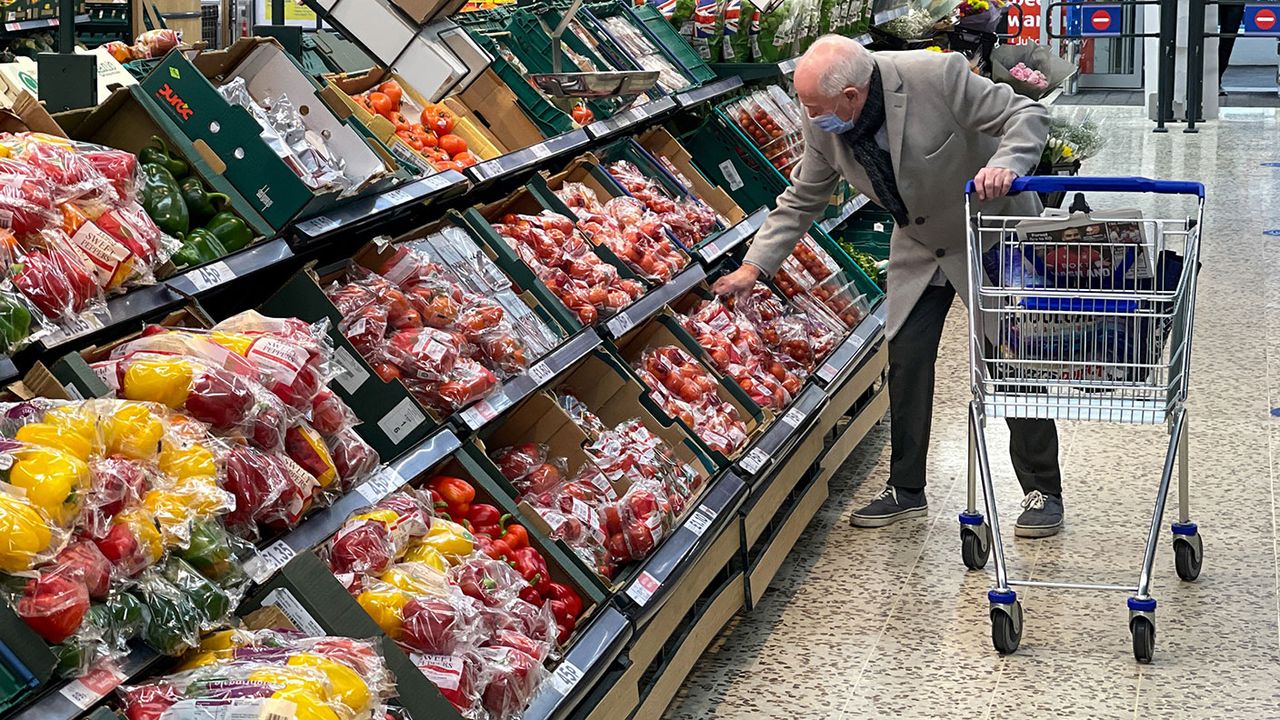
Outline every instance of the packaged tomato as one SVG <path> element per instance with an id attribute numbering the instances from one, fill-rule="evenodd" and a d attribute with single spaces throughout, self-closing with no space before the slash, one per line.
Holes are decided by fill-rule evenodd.
<path id="1" fill-rule="evenodd" d="M 745 425 L 735 406 L 718 395 L 719 383 L 692 356 L 679 347 L 669 345 L 645 351 L 635 366 L 644 383 L 653 391 L 665 412 L 682 420 L 713 450 L 726 455 L 731 455 L 744 445 L 748 438 Z"/>

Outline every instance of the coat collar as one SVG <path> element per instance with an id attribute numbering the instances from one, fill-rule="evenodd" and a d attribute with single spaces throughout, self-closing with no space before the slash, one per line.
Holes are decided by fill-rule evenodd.
<path id="1" fill-rule="evenodd" d="M 886 131 L 888 136 L 893 167 L 901 189 L 902 170 L 900 161 L 905 129 L 907 94 L 903 91 L 903 83 L 895 65 L 886 54 L 873 54 L 872 57 L 880 72 L 885 98 Z"/>

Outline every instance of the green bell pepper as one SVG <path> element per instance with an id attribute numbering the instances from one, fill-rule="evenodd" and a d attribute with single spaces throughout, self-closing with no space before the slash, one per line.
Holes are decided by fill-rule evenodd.
<path id="1" fill-rule="evenodd" d="M 184 178 L 189 172 L 189 166 L 186 161 L 172 156 L 167 145 L 163 139 L 158 136 L 152 136 L 151 144 L 141 150 L 138 154 L 139 164 L 158 164 L 166 168 L 175 179 Z"/>
<path id="2" fill-rule="evenodd" d="M 30 334 L 32 319 L 31 311 L 17 298 L 5 293 L 0 293 L 0 353 L 8 354 L 14 352 Z"/>
<path id="3" fill-rule="evenodd" d="M 106 607 L 110 614 L 110 628 L 114 637 L 123 641 L 128 641 L 138 636 L 145 623 L 145 615 L 142 602 L 135 595 L 125 592 L 119 592 L 112 595 L 106 603 Z"/>
<path id="4" fill-rule="evenodd" d="M 203 225 L 220 212 L 222 208 L 230 199 L 227 195 L 220 193 L 209 193 L 200 179 L 193 175 L 181 180 L 180 187 L 191 221 L 192 225 Z"/>
<path id="5" fill-rule="evenodd" d="M 171 260 L 176 267 L 181 268 L 191 267 L 213 261 L 227 254 L 227 250 L 213 234 L 204 228 L 198 228 L 190 231 L 179 250 L 172 256 Z"/>
<path id="6" fill-rule="evenodd" d="M 215 625 L 226 619 L 232 611 L 232 605 L 229 596 L 213 582 L 200 574 L 191 565 L 179 558 L 174 557 L 169 560 L 164 573 L 166 578 L 188 596 L 201 618 L 201 625 Z"/>
<path id="7" fill-rule="evenodd" d="M 204 228 L 216 237 L 227 251 L 234 252 L 244 248 L 252 241 L 255 233 L 243 219 L 228 211 L 222 211 L 212 217 Z"/>
<path id="8" fill-rule="evenodd" d="M 201 519 L 193 522 L 190 528 L 190 539 L 186 548 L 179 550 L 179 556 L 204 576 L 221 583 L 244 577 L 232 552 L 232 539 L 219 523 L 208 519 Z"/>
<path id="9" fill-rule="evenodd" d="M 161 164 L 149 163 L 140 166 L 141 186 L 139 195 L 143 208 L 161 230 L 180 239 L 184 237 L 190 228 L 190 217 L 180 188 L 172 173 Z"/>
<path id="10" fill-rule="evenodd" d="M 202 613 L 197 609 L 192 600 L 175 589 L 168 592 L 144 592 L 148 613 L 141 636 L 142 640 L 158 652 L 165 655 L 174 656 L 180 655 L 198 642 Z"/>

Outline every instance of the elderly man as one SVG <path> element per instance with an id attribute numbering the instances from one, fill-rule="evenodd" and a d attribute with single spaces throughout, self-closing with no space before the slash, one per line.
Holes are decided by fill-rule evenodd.
<path id="1" fill-rule="evenodd" d="M 826 204 L 841 177 L 892 214 L 897 224 L 891 239 L 888 280 L 889 393 L 892 419 L 890 480 L 881 494 L 850 518 L 855 527 L 878 527 L 927 514 L 925 489 L 936 358 L 944 322 L 957 293 L 967 302 L 968 295 L 963 184 L 974 178 L 979 199 L 997 213 L 1037 215 L 1041 207 L 1033 194 L 1008 195 L 1013 179 L 1037 165 L 1050 124 L 1046 108 L 974 74 L 963 55 L 921 51 L 871 54 L 849 38 L 828 35 L 818 40 L 795 66 L 795 90 L 809 117 L 803 126 L 807 148 L 791 174 L 792 183 L 757 234 L 742 267 L 719 280 L 714 289 L 722 295 L 741 291 L 776 271 Z M 1010 419 L 1012 461 L 1026 496 L 1015 534 L 1025 537 L 1044 537 L 1058 533 L 1063 517 L 1056 428 L 1051 420 Z"/>

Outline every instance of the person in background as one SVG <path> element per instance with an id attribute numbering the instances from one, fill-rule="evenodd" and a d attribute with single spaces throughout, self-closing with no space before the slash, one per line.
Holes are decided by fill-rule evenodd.
<path id="1" fill-rule="evenodd" d="M 791 184 L 756 235 L 741 267 L 718 280 L 713 289 L 720 294 L 742 293 L 777 270 L 824 208 L 841 177 L 894 216 L 896 223 L 891 242 L 887 287 L 891 424 L 891 468 L 887 486 L 869 505 L 854 512 L 850 521 L 857 527 L 878 527 L 927 514 L 926 463 L 932 416 L 935 364 L 944 322 L 957 294 L 968 302 L 964 185 L 973 178 L 978 198 L 997 214 L 1038 215 L 1041 207 L 1033 192 L 1006 197 L 1015 178 L 1037 166 L 1049 131 L 1049 116 L 1045 107 L 973 73 L 964 55 L 923 51 L 870 53 L 850 38 L 831 35 L 818 39 L 796 64 L 794 88 L 808 115 L 804 123 L 805 152 L 791 173 Z M 1012 462 L 1026 494 L 1015 532 L 1022 537 L 1042 537 L 1058 533 L 1063 517 L 1056 427 L 1051 420 L 1009 419 Z"/>
<path id="2" fill-rule="evenodd" d="M 1245 5 L 1241 4 L 1218 4 L 1218 17 L 1219 33 L 1235 33 L 1239 32 L 1243 18 Z M 1232 36 L 1219 38 L 1218 55 L 1218 68 L 1219 96 L 1227 95 L 1222 83 L 1230 61 L 1236 38 Z"/>

